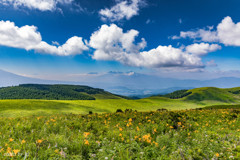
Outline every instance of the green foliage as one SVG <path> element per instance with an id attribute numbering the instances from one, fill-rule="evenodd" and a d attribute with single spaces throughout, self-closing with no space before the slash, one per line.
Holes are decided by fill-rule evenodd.
<path id="1" fill-rule="evenodd" d="M 190 90 L 188 90 L 192 92 L 192 94 L 186 97 L 186 100 L 197 101 L 211 100 L 223 102 L 233 102 L 239 99 L 237 98 L 239 97 L 234 97 L 234 95 L 228 92 L 227 89 L 223 89 L 212 87 L 204 87 L 202 88 L 198 88 Z"/>
<path id="2" fill-rule="evenodd" d="M 22 84 L 22 85 L 11 87 L 0 88 L 0 99 L 37 99 L 58 100 L 94 100 L 99 97 L 104 98 L 123 98 L 105 91 L 102 89 L 92 88 L 87 86 L 71 85 L 49 85 L 29 84 Z"/>
<path id="3" fill-rule="evenodd" d="M 166 97 L 172 99 L 177 99 L 185 97 L 191 94 L 193 92 L 191 92 L 187 90 L 177 90 L 179 91 L 175 91 L 171 93 L 165 95 L 162 97 Z"/>
<path id="4" fill-rule="evenodd" d="M 224 109 L 219 109 L 215 110 L 189 110 L 175 111 L 153 112 L 137 112 L 94 114 L 90 115 L 72 114 L 59 114 L 48 116 L 34 116 L 18 118 L 0 118 L 0 160 L 11 159 L 89 159 L 93 160 L 98 159 L 113 159 L 117 160 L 136 159 L 205 159 L 240 159 L 239 150 L 240 152 L 239 137 L 240 115 L 235 112 L 240 110 Z"/>
<path id="5" fill-rule="evenodd" d="M 202 108 L 204 109 L 240 109 L 240 105 L 238 104 L 236 105 L 215 105 Z"/>
<path id="6" fill-rule="evenodd" d="M 237 91 L 229 91 L 230 93 L 235 94 L 240 94 L 240 90 L 235 90 Z"/>

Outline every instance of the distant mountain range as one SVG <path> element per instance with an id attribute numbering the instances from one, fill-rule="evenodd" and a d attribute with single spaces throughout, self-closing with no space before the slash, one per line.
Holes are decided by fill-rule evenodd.
<path id="1" fill-rule="evenodd" d="M 170 93 L 176 90 L 185 89 L 189 89 L 203 87 L 214 87 L 225 88 L 240 87 L 240 78 L 230 77 L 224 77 L 216 79 L 208 80 L 193 80 L 185 79 L 187 80 L 182 80 L 171 78 L 165 78 L 152 75 L 141 74 L 132 72 L 133 73 L 125 74 L 121 73 L 111 72 L 104 74 L 97 74 L 94 76 L 84 77 L 80 77 L 74 81 L 62 81 L 44 80 L 32 78 L 21 76 L 1 70 L 0 71 L 0 87 L 9 86 L 13 86 L 21 84 L 31 83 L 38 84 L 68 84 L 83 85 L 87 85 L 92 87 L 101 88 L 112 93 L 117 94 L 129 96 L 138 96 L 145 97 L 150 95 L 159 94 L 163 94 Z"/>
<path id="2" fill-rule="evenodd" d="M 0 71 L 0 87 L 12 86 L 16 86 L 16 85 L 29 83 L 44 84 L 54 84 L 54 81 L 45 80 L 30 78 L 18 75 L 8 72 L 1 70 Z"/>

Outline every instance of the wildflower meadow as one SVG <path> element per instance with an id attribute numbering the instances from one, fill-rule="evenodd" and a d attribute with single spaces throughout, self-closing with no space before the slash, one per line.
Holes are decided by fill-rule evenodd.
<path id="1" fill-rule="evenodd" d="M 194 110 L 189 110 L 173 111 L 161 110 L 154 112 L 140 112 L 128 110 L 126 112 L 82 115 L 78 114 L 63 114 L 48 116 L 35 116 L 16 118 L 0 118 L 0 159 L 93 159 L 113 160 L 148 159 L 240 159 L 240 111 L 237 109 L 198 109 Z"/>

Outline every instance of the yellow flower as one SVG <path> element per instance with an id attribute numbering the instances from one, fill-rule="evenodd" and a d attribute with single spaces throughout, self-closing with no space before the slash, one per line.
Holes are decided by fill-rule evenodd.
<path id="1" fill-rule="evenodd" d="M 175 127 L 171 126 L 169 127 L 172 129 Z"/>
<path id="2" fill-rule="evenodd" d="M 155 130 L 154 128 L 154 132 L 157 132 L 156 128 Z"/>
<path id="3" fill-rule="evenodd" d="M 147 142 L 150 143 L 151 143 L 151 139 L 148 139 Z"/>
<path id="4" fill-rule="evenodd" d="M 158 146 L 158 143 L 154 141 L 152 142 L 156 145 L 154 146 Z"/>
<path id="5" fill-rule="evenodd" d="M 179 127 L 182 123 L 180 122 L 178 122 Z"/>
<path id="6" fill-rule="evenodd" d="M 16 155 L 21 151 L 17 149 L 16 150 L 14 149 L 13 151 L 15 154 Z"/>
<path id="7" fill-rule="evenodd" d="M 88 136 L 89 134 L 90 136 L 90 132 L 84 132 L 84 137 L 87 138 Z"/>
<path id="8" fill-rule="evenodd" d="M 167 146 L 162 146 L 164 147 L 160 150 L 164 150 L 166 147 Z"/>
<path id="9" fill-rule="evenodd" d="M 151 143 L 151 136 L 152 135 L 148 134 L 146 135 L 145 135 L 142 137 L 144 141 L 149 142 L 147 143 Z"/>
<path id="10" fill-rule="evenodd" d="M 1 150 L 0 148 L 0 154 L 4 149 L 3 147 Z"/>
<path id="11" fill-rule="evenodd" d="M 122 133 L 120 133 L 119 135 L 121 138 L 122 134 Z"/>
<path id="12" fill-rule="evenodd" d="M 14 139 L 10 138 L 9 140 L 10 142 L 14 141 Z"/>
<path id="13" fill-rule="evenodd" d="M 136 139 L 139 137 L 137 136 L 133 137 Z"/>
<path id="14" fill-rule="evenodd" d="M 57 149 L 53 152 L 58 153 L 60 151 Z"/>
<path id="15" fill-rule="evenodd" d="M 137 131 L 141 130 L 140 129 L 137 125 Z"/>
<path id="16" fill-rule="evenodd" d="M 216 157 L 219 157 L 219 153 L 216 153 Z"/>
<path id="17" fill-rule="evenodd" d="M 123 130 L 120 126 L 119 131 L 123 131 Z"/>
<path id="18" fill-rule="evenodd" d="M 131 119 L 130 117 L 129 122 L 132 122 L 132 118 Z"/>
<path id="19" fill-rule="evenodd" d="M 41 143 L 44 141 L 40 139 L 36 141 L 38 142 L 37 143 L 41 144 Z"/>
<path id="20" fill-rule="evenodd" d="M 89 145 L 89 141 L 87 140 L 86 139 L 84 144 L 86 145 Z"/>
<path id="21" fill-rule="evenodd" d="M 10 151 L 11 153 L 11 148 L 9 146 L 7 149 L 8 154 Z"/>
<path id="22" fill-rule="evenodd" d="M 22 144 L 26 143 L 26 141 L 24 140 L 22 140 L 21 143 Z"/>

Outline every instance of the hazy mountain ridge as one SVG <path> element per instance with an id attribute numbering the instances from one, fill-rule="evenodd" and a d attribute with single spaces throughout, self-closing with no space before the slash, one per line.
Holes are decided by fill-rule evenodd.
<path id="1" fill-rule="evenodd" d="M 99 75 L 92 77 L 91 76 L 82 78 L 81 76 L 74 81 L 62 81 L 44 80 L 32 78 L 21 76 L 15 74 L 0 70 L 0 87 L 11 86 L 22 84 L 30 83 L 43 84 L 68 84 L 81 85 L 85 85 L 97 88 L 101 88 L 112 93 L 117 94 L 129 96 L 139 96 L 144 97 L 152 95 L 170 93 L 176 90 L 197 88 L 202 87 L 212 87 L 227 88 L 231 88 L 240 86 L 240 78 L 230 77 L 225 77 L 209 80 L 182 80 L 171 78 L 164 78 L 152 75 L 148 75 L 136 73 L 126 74 L 122 73 L 110 72 L 105 74 Z"/>

